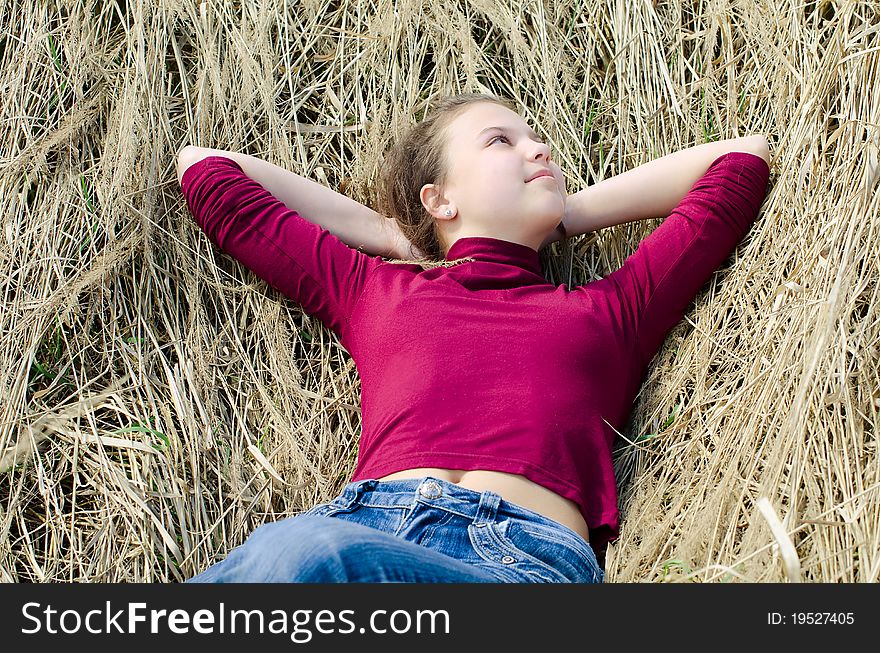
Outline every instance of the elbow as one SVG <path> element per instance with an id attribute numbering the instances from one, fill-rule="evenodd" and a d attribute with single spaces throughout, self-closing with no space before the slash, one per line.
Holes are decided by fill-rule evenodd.
<path id="1" fill-rule="evenodd" d="M 178 184 L 182 183 L 182 179 L 186 169 L 204 157 L 201 153 L 201 148 L 191 145 L 186 145 L 177 152 L 177 172 Z"/>
<path id="2" fill-rule="evenodd" d="M 769 143 L 767 137 L 761 134 L 756 134 L 745 138 L 748 144 L 748 151 L 764 159 L 768 166 L 770 165 Z"/>

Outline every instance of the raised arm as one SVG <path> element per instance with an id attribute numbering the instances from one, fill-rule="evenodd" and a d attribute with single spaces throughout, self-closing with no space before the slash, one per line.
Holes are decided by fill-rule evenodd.
<path id="1" fill-rule="evenodd" d="M 768 190 L 769 165 L 765 156 L 740 150 L 731 150 L 716 157 L 672 209 L 668 217 L 644 239 L 619 269 L 589 286 L 597 298 L 606 297 L 610 311 L 615 315 L 620 336 L 638 348 L 643 366 L 647 365 L 661 345 L 667 332 L 679 321 L 700 289 L 746 234 L 757 216 Z M 688 159 L 680 173 L 687 178 L 700 165 L 699 161 Z M 670 179 L 677 174 L 674 170 L 667 175 Z M 663 197 L 659 190 L 654 197 Z"/>
<path id="2" fill-rule="evenodd" d="M 761 134 L 706 143 L 669 154 L 597 183 L 569 196 L 566 201 L 566 211 L 563 222 L 568 237 L 638 220 L 668 216 L 676 206 L 719 156 L 731 152 L 747 152 L 761 157 L 769 164 L 769 151 L 766 137 Z M 560 239 L 557 234 L 545 244 Z"/>
<path id="3" fill-rule="evenodd" d="M 353 249 L 324 228 L 303 218 L 284 204 L 260 184 L 246 175 L 237 161 L 222 156 L 209 156 L 188 166 L 181 177 L 181 190 L 196 222 L 219 249 L 230 255 L 278 290 L 301 305 L 306 312 L 313 315 L 338 334 L 344 346 L 348 346 L 351 318 L 359 299 L 374 271 L 384 264 L 381 258 Z"/>
<path id="4" fill-rule="evenodd" d="M 177 162 L 178 182 L 182 181 L 183 174 L 190 165 L 209 156 L 220 156 L 236 161 L 247 176 L 257 182 L 290 209 L 295 211 L 303 218 L 326 229 L 347 245 L 373 255 L 400 258 L 413 258 L 416 253 L 410 249 L 410 243 L 402 234 L 394 221 L 385 217 L 365 206 L 312 180 L 255 157 L 236 152 L 187 145 L 179 151 Z"/>

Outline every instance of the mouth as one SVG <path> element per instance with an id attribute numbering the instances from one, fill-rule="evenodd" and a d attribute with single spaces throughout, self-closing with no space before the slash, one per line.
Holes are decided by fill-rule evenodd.
<path id="1" fill-rule="evenodd" d="M 552 179 L 553 175 L 548 171 L 544 171 L 535 175 L 526 181 L 526 183 L 528 183 L 537 179 L 548 177 Z"/>

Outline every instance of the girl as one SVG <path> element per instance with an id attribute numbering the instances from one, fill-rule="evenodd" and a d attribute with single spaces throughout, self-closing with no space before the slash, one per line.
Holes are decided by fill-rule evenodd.
<path id="1" fill-rule="evenodd" d="M 247 155 L 188 146 L 179 153 L 178 176 L 192 215 L 214 243 L 331 328 L 356 362 L 361 381 L 362 430 L 355 473 L 338 497 L 293 517 L 260 527 L 225 559 L 190 580 L 204 582 L 603 582 L 604 545 L 617 537 L 619 517 L 611 453 L 616 433 L 624 424 L 651 359 L 707 279 L 739 243 L 755 219 L 768 189 L 769 157 L 766 137 L 753 136 L 709 143 L 676 152 L 568 196 L 563 175 L 544 142 L 504 99 L 492 95 L 466 94 L 445 98 L 390 151 L 383 173 L 382 192 L 385 217 L 314 182 Z M 668 216 L 617 271 L 600 280 L 572 288 L 550 285 L 542 275 L 538 251 L 552 241 L 632 220 Z"/>

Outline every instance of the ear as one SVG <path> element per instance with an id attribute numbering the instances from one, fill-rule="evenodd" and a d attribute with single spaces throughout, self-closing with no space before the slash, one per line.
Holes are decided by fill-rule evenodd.
<path id="1" fill-rule="evenodd" d="M 437 184 L 424 184 L 420 191 L 420 199 L 422 204 L 429 213 L 437 219 L 449 220 L 455 217 L 455 209 L 449 199 L 445 197 Z M 452 210 L 452 215 L 446 215 L 446 210 Z"/>

